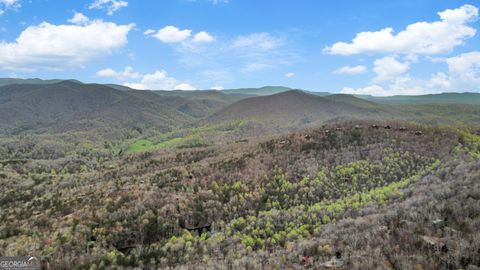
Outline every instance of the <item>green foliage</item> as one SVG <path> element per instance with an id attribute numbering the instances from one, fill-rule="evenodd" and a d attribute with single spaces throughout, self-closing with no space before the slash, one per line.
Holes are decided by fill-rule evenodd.
<path id="1" fill-rule="evenodd" d="M 167 268 L 189 266 L 196 268 L 221 264 L 227 268 L 230 262 L 243 269 L 249 267 L 239 263 L 247 258 L 253 262 L 269 257 L 271 265 L 290 264 L 296 267 L 302 255 L 315 256 L 314 263 L 330 259 L 335 249 L 334 241 L 327 243 L 321 242 L 330 237 L 343 237 L 341 233 L 331 233 L 337 224 L 356 222 L 365 227 L 363 218 L 371 218 L 412 197 L 421 186 L 414 183 L 424 176 L 452 166 L 444 160 L 449 158 L 468 159 L 478 146 L 478 136 L 457 131 L 423 128 L 424 136 L 392 131 L 348 128 L 327 136 L 323 129 L 312 131 L 307 139 L 306 132 L 293 134 L 285 138 L 266 140 L 224 144 L 220 142 L 205 149 L 195 149 L 194 144 L 181 148 L 187 140 L 178 133 L 146 134 L 145 148 L 175 142 L 158 152 L 147 150 L 137 154 L 121 155 L 111 149 L 122 149 L 139 136 L 133 136 L 123 142 L 87 141 L 75 144 L 66 143 L 65 150 L 50 152 L 37 148 L 42 140 L 22 138 L 17 141 L 3 141 L 2 146 L 9 158 L 1 161 L 0 230 L 0 253 L 9 255 L 22 254 L 28 251 L 37 256 L 49 256 L 54 268 L 69 268 L 72 259 L 79 268 Z M 210 129 L 192 129 L 185 136 L 200 137 L 211 132 L 227 132 L 245 127 L 242 123 Z M 372 234 L 375 238 L 370 244 L 374 246 L 385 237 Z M 465 201 L 471 202 L 477 196 L 473 191 Z M 455 223 L 456 231 L 469 225 Z M 42 158 L 59 154 L 59 158 L 48 160 Z M 464 165 L 455 167 L 459 176 Z M 33 154 L 37 159 L 25 158 Z M 424 227 L 414 228 L 420 232 Z"/>

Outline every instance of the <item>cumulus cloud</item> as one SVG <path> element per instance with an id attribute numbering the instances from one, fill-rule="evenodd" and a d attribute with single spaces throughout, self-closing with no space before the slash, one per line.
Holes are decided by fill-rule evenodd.
<path id="1" fill-rule="evenodd" d="M 85 16 L 85 15 L 81 13 L 75 12 L 74 16 L 70 19 L 67 21 L 75 24 L 81 25 L 88 24 L 90 22 L 89 18 Z"/>
<path id="2" fill-rule="evenodd" d="M 476 33 L 476 29 L 468 25 L 478 18 L 478 8 L 471 5 L 465 5 L 456 9 L 448 9 L 438 13 L 440 20 L 433 22 L 419 22 L 408 25 L 406 29 L 395 35 L 393 28 L 385 28 L 379 31 L 373 32 L 364 32 L 358 33 L 351 43 L 339 42 L 325 48 L 324 52 L 331 54 L 348 55 L 363 53 L 388 53 L 411 54 L 422 54 L 429 55 L 450 52 L 457 46 L 462 45 L 466 39 L 473 37 Z"/>
<path id="3" fill-rule="evenodd" d="M 89 7 L 89 9 L 103 9 L 107 10 L 107 14 L 109 15 L 113 15 L 116 11 L 124 7 L 128 7 L 128 3 L 127 1 L 119 0 L 95 0 Z"/>
<path id="4" fill-rule="evenodd" d="M 119 80 L 133 79 L 137 79 L 143 76 L 139 73 L 134 71 L 132 67 L 128 66 L 122 71 L 116 71 L 110 68 L 108 68 L 97 71 L 96 75 L 100 77 L 108 77 L 115 78 Z"/>
<path id="5" fill-rule="evenodd" d="M 152 36 L 158 40 L 164 43 L 182 43 L 185 48 L 188 48 L 193 50 L 196 49 L 196 44 L 205 43 L 210 43 L 215 41 L 215 39 L 212 35 L 205 31 L 199 32 L 192 37 L 192 30 L 188 29 L 184 29 L 182 30 L 175 26 L 167 26 L 157 31 L 149 29 L 144 32 L 144 35 L 148 36 Z"/>
<path id="6" fill-rule="evenodd" d="M 474 51 L 476 52 L 471 52 L 462 54 L 458 56 L 447 58 L 445 60 L 448 65 L 450 72 L 457 75 L 461 75 L 462 74 L 470 76 L 479 76 L 480 68 L 480 52 Z"/>
<path id="7" fill-rule="evenodd" d="M 341 92 L 351 94 L 368 94 L 380 96 L 401 95 L 414 95 L 447 92 L 463 92 L 467 91 L 474 92 L 480 92 L 480 52 L 475 51 L 440 60 L 448 65 L 448 72 L 438 72 L 430 75 L 430 78 L 424 79 L 412 77 L 411 75 L 406 75 L 401 72 L 402 68 L 397 69 L 398 73 L 402 73 L 397 76 L 392 77 L 387 81 L 378 81 L 369 86 L 357 88 L 345 87 Z"/>
<path id="8" fill-rule="evenodd" d="M 170 77 L 165 70 L 156 70 L 155 72 L 147 74 L 142 75 L 140 82 L 134 83 L 125 83 L 124 85 L 134 89 L 143 90 L 195 90 L 197 89 L 188 83 L 184 82 L 180 82 L 176 79 L 174 77 Z"/>
<path id="9" fill-rule="evenodd" d="M 198 33 L 193 37 L 192 41 L 196 43 L 207 43 L 212 42 L 215 40 L 213 36 L 211 36 L 208 32 L 204 31 L 202 31 Z"/>
<path id="10" fill-rule="evenodd" d="M 430 93 L 437 93 L 444 92 L 445 89 L 442 89 L 434 86 L 439 86 L 436 76 L 432 76 L 429 80 L 425 80 L 414 78 L 408 75 L 398 77 L 391 81 L 389 84 L 385 85 L 374 84 L 364 87 L 357 88 L 343 87 L 342 93 L 350 94 L 363 95 L 385 96 L 400 95 L 418 95 Z"/>
<path id="11" fill-rule="evenodd" d="M 385 58 L 378 59 L 374 61 L 374 67 L 373 69 L 377 76 L 372 80 L 375 82 L 379 82 L 388 81 L 393 79 L 403 74 L 408 71 L 409 67 L 409 63 L 402 63 L 398 61 L 392 57 L 383 57 Z"/>
<path id="12" fill-rule="evenodd" d="M 190 37 L 192 31 L 189 29 L 180 30 L 180 29 L 174 26 L 167 26 L 157 31 L 159 32 L 153 34 L 153 38 L 154 37 L 160 41 L 166 43 L 175 43 L 184 41 L 188 38 Z"/>
<path id="13" fill-rule="evenodd" d="M 385 96 L 392 95 L 380 86 L 378 85 L 370 85 L 370 86 L 359 88 L 344 87 L 341 92 L 342 93 L 346 94 L 359 95 L 368 95 L 381 96 Z"/>
<path id="14" fill-rule="evenodd" d="M 6 42 L 4 41 L 0 43 L 0 66 L 5 69 L 16 70 L 59 69 L 67 67 L 81 67 L 93 60 L 103 56 L 108 55 L 127 44 L 127 36 L 129 32 L 134 26 L 134 24 L 120 25 L 110 22 L 105 22 L 101 20 L 86 21 L 84 17 L 80 21 L 85 22 L 84 25 L 56 25 L 45 22 L 38 25 L 26 28 L 14 42 Z M 74 16 L 70 21 L 79 22 L 79 16 Z"/>
<path id="15" fill-rule="evenodd" d="M 344 66 L 339 68 L 332 72 L 335 74 L 347 74 L 349 75 L 360 74 L 368 72 L 368 68 L 366 66 L 360 65 L 359 65 L 351 67 L 352 66 Z"/>
<path id="16" fill-rule="evenodd" d="M 284 76 L 288 78 L 291 78 L 295 76 L 295 73 L 291 72 L 287 73 L 284 75 Z"/>
<path id="17" fill-rule="evenodd" d="M 214 86 L 209 88 L 212 90 L 218 90 L 218 91 L 226 89 L 222 86 Z"/>
<path id="18" fill-rule="evenodd" d="M 175 86 L 175 90 L 180 90 L 189 91 L 196 90 L 196 88 L 191 85 L 187 83 L 181 83 Z"/>
<path id="19" fill-rule="evenodd" d="M 449 72 L 449 80 L 452 88 L 458 91 L 480 91 L 480 52 L 476 51 L 473 52 L 465 53 L 454 57 L 446 58 L 445 61 L 447 63 Z"/>

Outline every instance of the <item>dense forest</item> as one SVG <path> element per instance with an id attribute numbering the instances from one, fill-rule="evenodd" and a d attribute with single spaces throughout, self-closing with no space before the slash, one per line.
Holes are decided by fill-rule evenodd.
<path id="1" fill-rule="evenodd" d="M 2 118 L 0 125 L 4 128 L 0 140 L 0 255 L 36 255 L 47 269 L 121 269 L 125 268 L 162 269 L 477 269 L 480 265 L 480 118 L 478 104 L 449 104 L 421 101 L 404 104 L 405 98 L 385 104 L 372 99 L 338 95 L 327 97 L 286 89 L 259 97 L 258 89 L 242 96 L 236 91 L 194 93 L 132 92 L 101 86 L 104 91 L 99 100 L 98 87 L 69 81 L 31 87 L 22 84 L 0 87 L 0 114 L 16 109 L 15 120 Z M 20 104 L 36 104 L 44 90 L 53 93 L 63 92 L 63 96 L 51 102 L 64 105 L 60 119 L 57 111 L 44 111 L 31 117 Z M 72 107 L 70 94 L 81 97 L 85 104 Z M 100 105 L 91 105 L 90 99 L 95 99 Z"/>

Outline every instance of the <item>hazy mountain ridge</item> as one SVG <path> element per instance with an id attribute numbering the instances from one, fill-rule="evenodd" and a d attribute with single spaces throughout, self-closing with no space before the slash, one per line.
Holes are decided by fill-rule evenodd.
<path id="1" fill-rule="evenodd" d="M 0 124 L 5 130 L 10 129 L 56 131 L 95 129 L 111 125 L 130 126 L 128 127 L 153 125 L 161 129 L 168 129 L 194 120 L 194 117 L 180 111 L 170 104 L 174 105 L 179 103 L 166 102 L 161 96 L 146 92 L 130 92 L 120 91 L 100 84 L 81 84 L 69 81 L 63 81 L 58 83 L 43 85 L 16 85 L 4 86 L 0 88 Z"/>
<path id="2" fill-rule="evenodd" d="M 374 96 L 356 95 L 357 97 L 379 103 L 392 104 L 461 104 L 480 105 L 480 93 L 466 92 L 461 93 L 446 93 L 412 96 L 398 95 L 394 96 L 382 97 Z"/>
<path id="3" fill-rule="evenodd" d="M 365 118 L 368 116 L 373 116 L 377 112 L 372 109 L 355 105 L 354 102 L 337 101 L 333 98 L 322 97 L 314 95 L 298 90 L 292 90 L 268 96 L 253 97 L 241 100 L 221 110 L 210 117 L 209 120 L 214 122 L 246 119 L 268 121 L 284 121 L 289 122 L 293 120 L 298 120 L 306 122 L 320 122 L 344 116 L 352 119 L 359 118 Z M 351 97 L 352 100 L 358 100 L 354 97 Z M 359 99 L 358 103 L 363 102 Z"/>
<path id="4" fill-rule="evenodd" d="M 0 86 L 0 125 L 3 133 L 31 131 L 40 132 L 62 132 L 70 130 L 90 130 L 114 126 L 140 130 L 154 128 L 161 130 L 168 130 L 201 121 L 196 125 L 242 120 L 261 122 L 270 121 L 281 126 L 301 127 L 326 122 L 362 119 L 393 119 L 434 124 L 442 123 L 451 124 L 472 124 L 480 122 L 480 117 L 476 116 L 480 110 L 476 103 L 480 104 L 480 93 L 448 93 L 435 95 L 379 97 L 318 93 L 292 89 L 285 87 L 269 87 L 227 90 L 165 91 L 133 90 L 126 87 L 114 88 L 109 85 L 81 83 L 73 80 L 62 81 L 52 80 L 34 84 L 24 83 L 38 80 L 15 80 L 8 82 L 22 82 Z"/>

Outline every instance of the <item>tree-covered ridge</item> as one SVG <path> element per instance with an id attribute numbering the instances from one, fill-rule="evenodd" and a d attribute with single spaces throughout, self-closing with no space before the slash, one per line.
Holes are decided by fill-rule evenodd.
<path id="1" fill-rule="evenodd" d="M 339 249 L 344 250 L 349 247 L 331 242 L 327 245 L 295 249 L 296 258 L 280 255 L 296 246 L 314 239 L 320 243 L 333 224 L 340 224 L 349 220 L 362 220 L 367 210 L 395 207 L 418 196 L 415 187 L 433 174 L 445 178 L 449 174 L 435 173 L 442 170 L 449 171 L 450 163 L 465 160 L 465 166 L 472 166 L 478 159 L 479 137 L 470 131 L 413 126 L 384 128 L 364 122 L 305 130 L 285 136 L 190 148 L 166 149 L 138 154 L 119 154 L 118 149 L 107 144 L 102 148 L 94 148 L 81 144 L 72 144 L 64 138 L 68 153 L 39 151 L 37 159 L 27 153 L 41 142 L 38 137 L 24 138 L 36 142 L 22 152 L 8 146 L 16 141 L 3 142 L 2 146 L 8 158 L 1 162 L 0 254 L 35 254 L 57 267 L 107 268 L 132 266 L 165 268 L 169 267 L 219 265 L 245 267 L 251 263 L 257 264 L 262 256 L 278 257 L 278 262 L 269 261 L 271 266 L 311 264 L 318 267 Z M 350 258 L 344 257 L 341 261 L 350 262 Z M 471 233 L 461 237 L 469 240 Z M 478 198 L 473 188 L 472 198 Z"/>

